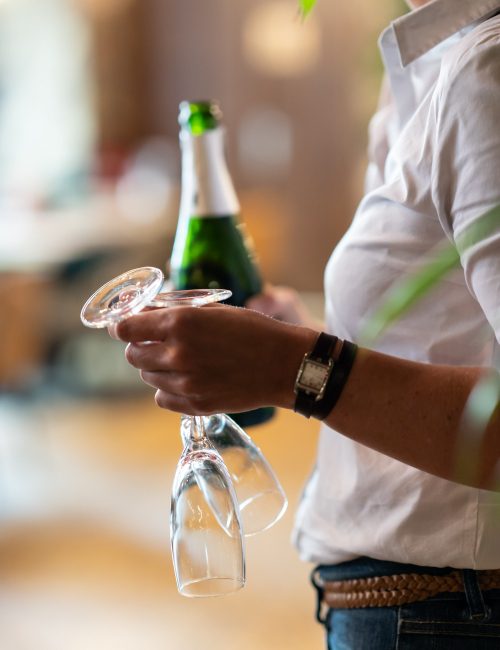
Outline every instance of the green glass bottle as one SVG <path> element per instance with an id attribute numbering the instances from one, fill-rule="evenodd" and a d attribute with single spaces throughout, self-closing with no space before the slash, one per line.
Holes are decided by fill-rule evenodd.
<path id="1" fill-rule="evenodd" d="M 171 279 L 175 289 L 223 288 L 232 290 L 232 297 L 228 302 L 237 306 L 244 306 L 248 298 L 260 292 L 262 287 L 261 277 L 250 247 L 244 236 L 238 218 L 240 207 L 226 163 L 224 149 L 224 130 L 221 124 L 221 111 L 214 101 L 184 102 L 180 104 L 179 122 L 182 157 L 182 183 L 179 219 L 171 259 Z M 243 428 L 269 420 L 275 411 L 271 406 L 231 415 Z"/>

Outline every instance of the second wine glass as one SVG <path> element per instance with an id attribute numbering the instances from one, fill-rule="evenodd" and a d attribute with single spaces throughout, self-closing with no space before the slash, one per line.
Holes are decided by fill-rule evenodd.
<path id="1" fill-rule="evenodd" d="M 251 536 L 268 529 L 282 517 L 287 507 L 287 497 L 275 473 L 259 448 L 237 423 L 225 413 L 203 417 L 204 429 L 208 438 L 222 457 L 231 477 L 238 501 L 243 529 L 245 536 Z M 181 431 L 184 442 L 188 441 L 192 434 L 193 420 L 186 416 L 181 416 Z"/>

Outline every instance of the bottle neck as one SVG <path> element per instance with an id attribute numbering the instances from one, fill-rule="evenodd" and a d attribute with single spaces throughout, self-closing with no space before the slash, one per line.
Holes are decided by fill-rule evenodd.
<path id="1" fill-rule="evenodd" d="M 186 131 L 181 131 L 182 169 L 182 184 L 180 210 L 179 218 L 185 222 L 192 217 L 217 216 L 224 216 L 238 214 L 240 207 L 227 166 L 224 154 L 224 131 L 222 127 L 218 127 L 196 136 Z"/>

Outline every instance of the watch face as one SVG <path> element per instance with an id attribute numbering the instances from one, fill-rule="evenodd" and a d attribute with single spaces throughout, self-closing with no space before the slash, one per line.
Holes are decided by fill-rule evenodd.
<path id="1" fill-rule="evenodd" d="M 316 392 L 320 392 L 330 372 L 330 368 L 322 364 L 316 363 L 313 361 L 308 360 L 305 364 L 300 379 L 300 384 Z"/>

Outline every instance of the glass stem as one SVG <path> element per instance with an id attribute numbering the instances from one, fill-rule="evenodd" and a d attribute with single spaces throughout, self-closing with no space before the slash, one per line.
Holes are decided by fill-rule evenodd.
<path id="1" fill-rule="evenodd" d="M 192 439 L 198 442 L 202 441 L 205 437 L 205 432 L 203 418 L 202 416 L 193 416 L 194 424 L 191 430 L 192 432 Z"/>

